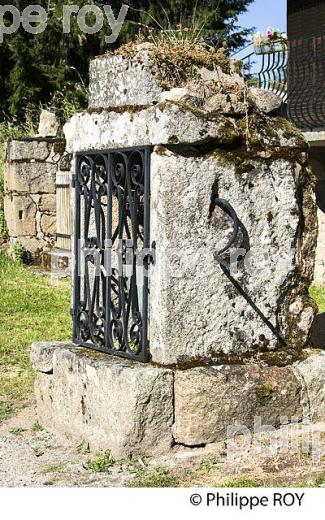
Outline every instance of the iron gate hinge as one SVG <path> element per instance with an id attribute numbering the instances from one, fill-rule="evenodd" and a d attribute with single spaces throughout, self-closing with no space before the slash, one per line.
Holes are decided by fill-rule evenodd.
<path id="1" fill-rule="evenodd" d="M 76 174 L 73 174 L 72 176 L 71 187 L 74 188 L 76 187 L 77 178 Z"/>

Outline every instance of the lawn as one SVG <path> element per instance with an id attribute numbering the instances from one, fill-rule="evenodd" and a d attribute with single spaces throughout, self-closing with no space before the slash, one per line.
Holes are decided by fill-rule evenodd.
<path id="1" fill-rule="evenodd" d="M 318 310 L 320 314 L 325 312 L 325 288 L 314 285 L 313 285 L 310 290 L 310 296 L 314 299 L 318 306 Z"/>
<path id="2" fill-rule="evenodd" d="M 0 254 L 0 396 L 0 422 L 7 418 L 17 409 L 24 405 L 31 394 L 33 385 L 34 374 L 29 365 L 29 348 L 33 341 L 68 340 L 71 338 L 70 297 L 70 285 L 67 279 L 60 281 L 59 286 L 52 286 L 49 276 L 36 275 L 25 267 Z"/>

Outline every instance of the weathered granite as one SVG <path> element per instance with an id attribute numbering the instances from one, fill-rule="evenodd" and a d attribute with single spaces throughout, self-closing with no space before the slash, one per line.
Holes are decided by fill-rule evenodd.
<path id="1" fill-rule="evenodd" d="M 167 101 L 154 106 L 142 109 L 136 107 L 132 110 L 119 112 L 110 111 L 77 113 L 65 126 L 64 130 L 67 142 L 67 149 L 72 152 L 101 149 L 164 144 L 174 145 L 180 143 L 193 145 L 216 140 L 221 145 L 228 145 L 235 142 L 239 135 L 234 123 L 221 115 L 217 118 L 209 118 L 201 111 L 194 111 L 174 102 Z"/>
<path id="2" fill-rule="evenodd" d="M 55 180 L 57 168 L 55 164 L 51 164 L 46 162 L 35 163 L 29 162 L 13 162 L 8 163 L 7 170 L 5 177 L 5 189 L 7 192 L 32 193 L 55 193 Z"/>
<path id="3" fill-rule="evenodd" d="M 311 350 L 308 357 L 305 361 L 296 363 L 293 368 L 296 375 L 300 381 L 302 386 L 302 398 L 301 396 L 304 412 L 304 416 L 314 423 L 321 422 L 325 422 L 325 351 L 314 351 Z"/>
<path id="4" fill-rule="evenodd" d="M 281 416 L 302 418 L 302 408 L 300 404 L 300 395 L 301 387 L 291 368 L 267 367 L 252 364 L 241 366 L 224 366 L 195 368 L 175 373 L 175 422 L 173 426 L 173 433 L 176 442 L 190 446 L 194 446 L 226 440 L 228 427 L 239 425 L 253 430 L 255 417 L 260 417 L 263 425 L 279 426 Z"/>
<path id="5" fill-rule="evenodd" d="M 252 87 L 248 89 L 248 93 L 247 95 L 248 101 L 253 108 L 265 113 L 268 114 L 278 111 L 281 107 L 282 103 L 282 99 L 278 95 L 271 91 L 265 90 L 258 88 Z"/>
<path id="6" fill-rule="evenodd" d="M 59 121 L 54 113 L 47 110 L 42 110 L 40 116 L 38 131 L 38 135 L 41 137 L 56 137 L 59 129 Z"/>
<path id="7" fill-rule="evenodd" d="M 45 374 L 43 370 L 51 367 L 48 357 L 52 346 L 42 355 L 43 346 L 33 346 L 33 363 L 35 367 L 41 365 L 44 373 L 38 373 L 35 386 L 38 416 L 41 423 L 63 434 L 70 435 L 77 439 L 88 442 L 92 450 L 108 449 L 115 460 L 137 455 L 155 455 L 169 450 L 173 442 L 171 429 L 173 421 L 173 373 L 169 370 L 157 368 L 87 351 L 77 347 L 60 345 L 53 351 L 53 374 Z"/>
<path id="8" fill-rule="evenodd" d="M 267 162 L 252 158 L 247 165 L 242 164 L 240 168 L 230 161 L 223 161 L 223 155 L 217 152 L 198 157 L 193 154 L 173 151 L 161 147 L 152 154 L 151 175 L 151 239 L 156 243 L 156 263 L 151 267 L 150 298 L 150 349 L 153 361 L 164 365 L 187 364 L 193 362 L 236 357 L 259 351 L 268 352 L 282 347 L 280 338 L 297 351 L 306 345 L 315 310 L 313 303 L 308 297 L 308 285 L 312 279 L 315 221 L 305 220 L 305 228 L 301 234 L 301 185 L 308 174 L 301 168 L 298 177 L 295 164 L 283 158 Z M 250 251 L 245 263 L 237 261 L 235 246 L 231 251 L 233 263 L 233 282 L 222 269 L 214 255 L 225 246 L 233 228 L 231 221 L 221 210 L 211 211 L 211 198 L 214 193 L 227 200 L 234 208 L 247 233 L 244 253 Z M 265 323 L 266 319 L 277 329 L 277 334 Z M 237 282 L 244 295 L 233 285 Z M 309 258 L 301 250 L 310 252 Z M 314 212 L 312 205 L 308 211 Z M 224 258 L 229 261 L 229 255 Z"/>
<path id="9" fill-rule="evenodd" d="M 28 161 L 32 160 L 39 161 L 45 161 L 49 157 L 51 150 L 51 143 L 45 140 L 28 139 L 24 140 L 16 140 L 8 141 L 6 145 L 6 161 Z"/>
<path id="10" fill-rule="evenodd" d="M 146 51 L 140 51 L 134 58 L 128 59 L 121 56 L 101 56 L 95 59 L 90 62 L 90 92 L 89 107 L 94 108 L 98 107 L 103 108 L 125 105 L 147 105 L 158 99 L 163 89 L 159 86 L 154 77 L 152 69 L 149 65 L 150 57 Z"/>
<path id="11" fill-rule="evenodd" d="M 37 374 L 35 386 L 38 419 L 43 425 L 59 434 L 71 436 L 76 442 L 87 441 L 92 451 L 109 450 L 115 459 L 124 459 L 130 456 L 155 456 L 167 452 L 179 444 L 192 448 L 226 440 L 228 427 L 241 426 L 253 430 L 257 418 L 262 426 L 279 427 L 285 419 L 324 421 L 324 376 L 325 353 L 309 352 L 310 357 L 306 360 L 287 367 L 268 366 L 260 363 L 233 365 L 203 366 L 186 370 L 170 369 L 125 360 L 61 342 L 33 343 L 31 351 L 31 363 Z"/>
<path id="12" fill-rule="evenodd" d="M 30 358 L 30 362 L 33 369 L 39 372 L 49 374 L 53 374 L 53 358 L 55 350 L 59 348 L 67 348 L 71 347 L 71 344 L 64 342 L 35 342 L 31 345 Z"/>

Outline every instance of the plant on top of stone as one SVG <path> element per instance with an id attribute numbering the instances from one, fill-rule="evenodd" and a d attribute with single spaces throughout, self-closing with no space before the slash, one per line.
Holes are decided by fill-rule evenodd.
<path id="1" fill-rule="evenodd" d="M 115 53 L 127 57 L 134 57 L 138 51 L 148 51 L 153 64 L 157 65 L 155 74 L 158 82 L 165 90 L 181 86 L 196 78 L 198 74 L 198 68 L 206 68 L 210 70 L 220 67 L 223 72 L 230 73 L 230 62 L 227 52 L 225 38 L 233 24 L 228 25 L 226 30 L 217 37 L 213 43 L 204 37 L 206 26 L 209 19 L 214 13 L 209 13 L 206 17 L 197 16 L 198 4 L 197 0 L 191 17 L 185 25 L 181 19 L 175 28 L 171 22 L 168 13 L 161 3 L 161 8 L 165 18 L 165 23 L 159 21 L 148 13 L 156 27 L 142 25 L 136 40 L 119 48 Z"/>

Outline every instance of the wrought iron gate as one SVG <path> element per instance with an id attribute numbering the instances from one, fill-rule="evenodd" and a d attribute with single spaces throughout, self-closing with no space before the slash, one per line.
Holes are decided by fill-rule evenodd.
<path id="1" fill-rule="evenodd" d="M 100 152 L 79 153 L 76 157 L 76 170 L 73 181 L 75 197 L 74 255 L 73 338 L 75 343 L 104 352 L 145 362 L 149 359 L 148 336 L 148 272 L 152 257 L 150 246 L 150 163 L 151 147 L 138 148 Z"/>

